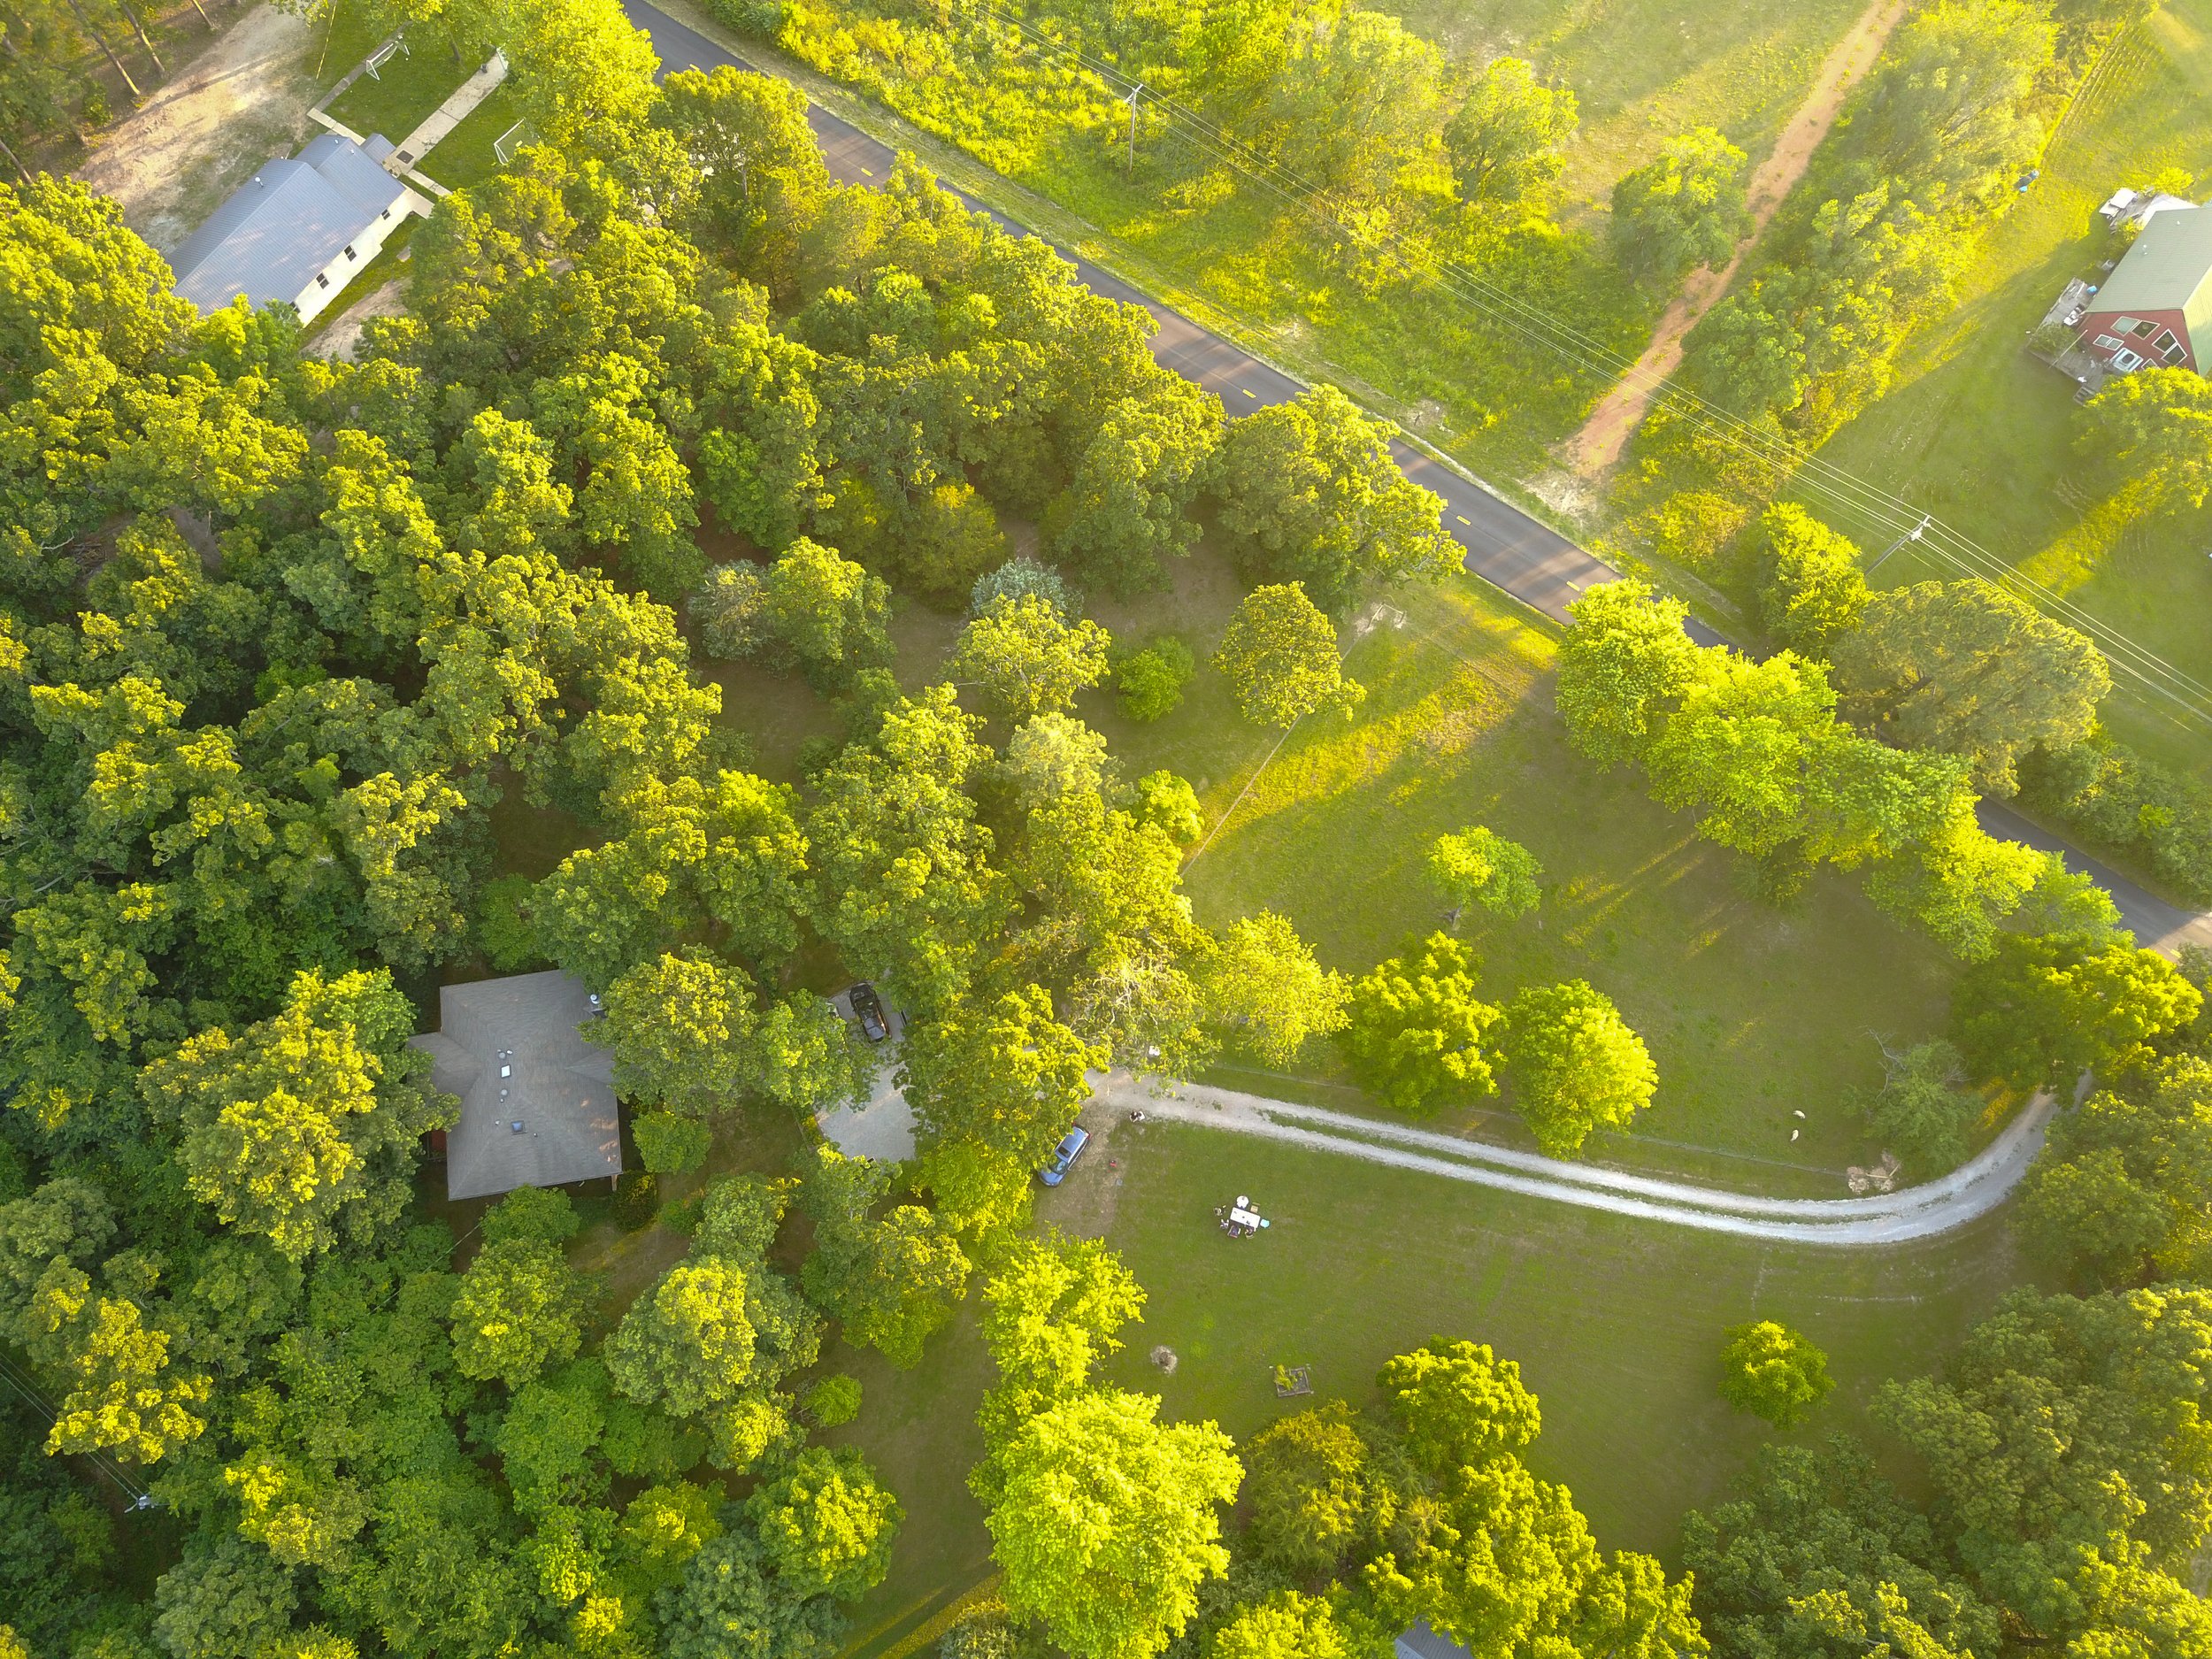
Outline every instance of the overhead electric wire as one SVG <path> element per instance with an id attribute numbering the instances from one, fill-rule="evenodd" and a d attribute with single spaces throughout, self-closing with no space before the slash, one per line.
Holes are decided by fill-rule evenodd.
<path id="1" fill-rule="evenodd" d="M 1759 429 L 1690 389 L 1616 352 L 1455 261 L 1410 252 L 1402 236 L 1348 226 L 1329 192 L 1185 105 L 1153 91 L 1150 105 L 1168 119 L 1170 134 L 1225 164 L 1333 234 L 1392 259 L 1400 268 L 1500 322 L 1512 326 L 1574 366 L 1662 397 L 1704 432 L 1755 459 L 1788 473 L 1793 487 L 1854 520 L 1891 535 L 1922 526 L 1915 546 L 1953 569 L 2013 590 L 2093 638 L 2116 672 L 2198 721 L 2212 724 L 2212 687 L 2085 611 L 2056 590 L 2028 575 L 1943 520 L 1805 449 L 1786 438 Z M 1056 38 L 985 0 L 963 2 L 1133 96 L 1142 83 L 1104 59 Z"/>
<path id="2" fill-rule="evenodd" d="M 150 1491 L 125 1476 L 119 1466 L 96 1450 L 76 1453 L 132 1499 L 134 1509 L 150 1508 L 155 1503 Z M 36 1391 L 35 1385 L 4 1355 L 0 1355 L 0 1382 L 4 1382 L 14 1393 L 50 1422 L 59 1423 L 58 1412 Z"/>

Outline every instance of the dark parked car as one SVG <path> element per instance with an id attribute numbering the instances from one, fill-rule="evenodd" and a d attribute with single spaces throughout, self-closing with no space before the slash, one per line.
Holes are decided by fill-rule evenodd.
<path id="1" fill-rule="evenodd" d="M 1079 1126 L 1071 1129 L 1056 1147 L 1052 1164 L 1039 1171 L 1039 1178 L 1047 1187 L 1056 1187 L 1062 1182 L 1087 1145 L 1089 1138 L 1087 1132 Z"/>
<path id="2" fill-rule="evenodd" d="M 852 987 L 849 994 L 849 1001 L 864 1034 L 871 1041 L 881 1042 L 890 1035 L 887 1017 L 880 1000 L 871 983 L 861 982 Z"/>

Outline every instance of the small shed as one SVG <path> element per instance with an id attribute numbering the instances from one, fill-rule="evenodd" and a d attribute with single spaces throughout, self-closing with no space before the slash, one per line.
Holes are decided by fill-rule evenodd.
<path id="1" fill-rule="evenodd" d="M 499 1195 L 522 1187 L 551 1187 L 619 1175 L 622 1166 L 619 1118 L 609 1049 L 585 1041 L 581 1029 L 600 1014 L 596 1001 L 583 982 L 567 972 L 551 971 L 443 987 L 440 995 L 441 1029 L 411 1040 L 433 1058 L 434 1087 L 462 1100 L 461 1118 L 447 1135 L 448 1198 L 457 1200 Z"/>

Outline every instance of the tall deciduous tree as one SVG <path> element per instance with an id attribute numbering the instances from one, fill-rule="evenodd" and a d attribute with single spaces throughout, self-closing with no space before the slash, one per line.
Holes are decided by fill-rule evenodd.
<path id="1" fill-rule="evenodd" d="M 1123 595 L 1166 583 L 1165 559 L 1187 554 L 1199 534 L 1189 511 L 1196 494 L 1210 482 L 1225 418 L 1219 398 L 1178 375 L 1164 374 L 1140 397 L 1125 398 L 1111 409 L 1075 465 L 1056 544 L 1060 555 L 1078 575 Z"/>
<path id="2" fill-rule="evenodd" d="M 1348 1021 L 1340 1039 L 1359 1078 L 1394 1109 L 1415 1113 L 1434 1110 L 1450 1095 L 1493 1092 L 1495 1039 L 1490 1033 L 1501 1012 L 1475 995 L 1474 957 L 1461 942 L 1438 933 L 1424 941 L 1409 941 L 1398 956 L 1385 961 L 1351 984 L 1345 1005 Z"/>
<path id="3" fill-rule="evenodd" d="M 1655 1092 L 1658 1072 L 1641 1038 L 1622 1018 L 1610 999 L 1578 979 L 1555 986 L 1528 987 L 1517 995 L 1508 1010 L 1502 1048 L 1517 1108 L 1548 1156 L 1574 1156 L 1593 1128 L 1628 1129 Z"/>
<path id="4" fill-rule="evenodd" d="M 964 628 L 946 667 L 954 679 L 976 682 L 988 708 L 1009 724 L 1018 724 L 1040 714 L 1065 711 L 1079 691 L 1099 683 L 1108 675 L 1110 637 L 1102 626 L 1086 618 L 1069 624 L 1048 602 L 1033 595 L 996 599 Z"/>
<path id="5" fill-rule="evenodd" d="M 983 1003 L 958 1006 L 910 1031 L 902 1053 L 900 1080 L 913 1108 L 925 1179 L 944 1208 L 964 1226 L 987 1231 L 1017 1217 L 1026 1203 L 1033 1172 L 1045 1162 L 1091 1093 L 1086 1072 L 1105 1067 L 1105 1051 L 1085 1042 L 1055 1017 L 1049 993 L 1033 985 Z"/>
<path id="6" fill-rule="evenodd" d="M 1858 548 L 1793 503 L 1779 503 L 1768 508 L 1760 519 L 1760 613 L 1768 632 L 1783 645 L 1809 657 L 1826 657 L 1839 640 L 1857 627 L 1871 596 L 1860 566 Z"/>
<path id="7" fill-rule="evenodd" d="M 999 1455 L 1004 1485 L 986 1515 L 1009 1609 L 1042 1622 L 1055 1642 L 1076 1659 L 1149 1659 L 1179 1632 L 1196 1611 L 1198 1586 L 1227 1571 L 1228 1552 L 1219 1544 L 1217 1506 L 1233 1500 L 1242 1474 L 1227 1437 L 1210 1423 L 1160 1425 L 1157 1400 L 1114 1391 L 1079 1394 L 1027 1419 Z"/>
<path id="8" fill-rule="evenodd" d="M 1233 921 L 1217 939 L 1204 966 L 1203 981 L 1207 1003 L 1231 1041 L 1272 1067 L 1288 1064 L 1310 1040 L 1335 1033 L 1345 1026 L 1346 983 L 1342 975 L 1323 967 L 1287 919 L 1271 910 Z"/>
<path id="9" fill-rule="evenodd" d="M 2127 941 L 2084 936 L 2005 934 L 1990 956 L 1967 968 L 1953 995 L 1953 1033 L 1973 1073 L 2024 1088 L 2070 1089 L 2085 1070 L 2107 1077 L 2150 1059 L 2152 1045 L 2189 1026 L 2202 1007 L 2202 995 L 2165 958 Z"/>
<path id="10" fill-rule="evenodd" d="M 1651 162 L 1624 175 L 1613 188 L 1610 233 L 1617 257 L 1624 267 L 1640 279 L 1669 284 L 1699 265 L 1717 271 L 1726 264 L 1748 221 L 1745 201 L 1746 155 L 1715 128 L 1701 126 L 1667 142 Z"/>
<path id="11" fill-rule="evenodd" d="M 1585 756 L 1607 764 L 1646 757 L 1672 703 L 1686 690 L 1699 672 L 1699 649 L 1684 631 L 1687 608 L 1678 600 L 1656 598 L 1647 584 L 1624 580 L 1592 588 L 1569 609 L 1572 619 L 1560 648 L 1556 703 L 1571 739 Z"/>
<path id="12" fill-rule="evenodd" d="M 1409 480 L 1388 452 L 1389 428 L 1363 412 L 1340 390 L 1324 383 L 1291 403 L 1265 409 L 1232 423 L 1221 446 L 1220 523 L 1248 579 L 1300 585 L 1323 609 L 1338 613 L 1350 605 L 1367 583 L 1439 578 L 1458 564 L 1456 546 L 1440 527 L 1441 499 Z"/>
<path id="13" fill-rule="evenodd" d="M 1486 65 L 1442 133 L 1461 200 L 1475 209 L 1495 211 L 1531 204 L 1556 179 L 1564 165 L 1562 152 L 1578 126 L 1578 103 L 1571 89 L 1543 87 L 1526 60 L 1503 56 Z"/>
<path id="14" fill-rule="evenodd" d="M 1214 656 L 1214 666 L 1229 679 L 1241 713 L 1256 724 L 1286 728 L 1308 713 L 1328 708 L 1340 709 L 1348 717 L 1364 697 L 1364 687 L 1344 677 L 1334 626 L 1296 582 L 1257 588 L 1240 605 Z"/>
<path id="15" fill-rule="evenodd" d="M 400 1213 L 420 1135 L 450 1122 L 450 1098 L 434 1094 L 423 1081 L 428 1058 L 406 1047 L 414 1011 L 385 972 L 352 972 L 330 980 L 311 971 L 296 976 L 283 1010 L 234 1038 L 219 1026 L 192 1038 L 144 1070 L 141 1085 L 150 1112 L 180 1131 L 179 1156 L 193 1193 L 224 1221 L 265 1235 L 294 1261 L 328 1248 L 344 1236 L 365 1238 Z"/>
<path id="16" fill-rule="evenodd" d="M 889 1551 L 903 1516 L 898 1499 L 878 1484 L 867 1462 L 856 1449 L 808 1447 L 773 1480 L 758 1488 L 745 1505 L 766 1562 L 787 1593 L 801 1598 L 825 1594 L 841 1600 L 853 1600 L 881 1581 L 888 1569 Z"/>
<path id="17" fill-rule="evenodd" d="M 1541 867 L 1525 848 L 1480 826 L 1440 837 L 1431 850 L 1427 869 L 1432 885 L 1457 907 L 1478 905 L 1495 915 L 1510 919 L 1534 909 L 1540 901 Z"/>
<path id="18" fill-rule="evenodd" d="M 1894 744 L 1961 756 L 1970 763 L 1978 785 L 2008 795 L 2017 787 L 2015 762 L 2033 748 L 2059 751 L 2085 741 L 2094 728 L 2096 707 L 2111 687 L 2111 671 L 2090 639 L 1990 582 L 1971 580 L 1955 583 L 1924 583 L 1880 594 L 1869 603 L 1861 626 L 1835 647 L 1837 682 L 1849 716 Z"/>
<path id="19" fill-rule="evenodd" d="M 879 1348 L 895 1365 L 908 1369 L 919 1363 L 926 1339 L 953 1317 L 953 1303 L 965 1296 L 970 1264 L 945 1218 L 916 1204 L 898 1204 L 879 1217 L 871 1213 L 891 1187 L 896 1171 L 824 1144 L 801 1189 L 800 1204 L 816 1222 L 815 1248 L 803 1269 L 802 1282 L 810 1298 L 841 1321 L 847 1340 Z"/>

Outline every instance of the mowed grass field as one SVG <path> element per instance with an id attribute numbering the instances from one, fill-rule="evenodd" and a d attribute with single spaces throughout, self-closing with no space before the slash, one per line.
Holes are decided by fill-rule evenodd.
<path id="1" fill-rule="evenodd" d="M 2151 515 L 2125 495 L 2106 500 L 2102 476 L 2085 469 L 2075 445 L 2085 423 L 2062 376 L 2023 351 L 2024 341 L 2070 278 L 2100 280 L 2100 264 L 2120 251 L 2093 217 L 2096 207 L 2121 185 L 2142 186 L 2161 171 L 2177 167 L 2196 177 L 2193 196 L 2212 188 L 2212 0 L 2175 0 L 2116 42 L 2057 133 L 2042 163 L 2043 177 L 1982 235 L 1958 284 L 1958 307 L 1905 345 L 1894 388 L 1836 434 L 1823 458 L 1938 514 L 1992 552 L 2198 680 L 2212 681 L 2212 570 L 2201 514 Z M 2212 733 L 2121 678 L 2104 718 L 2122 739 L 2212 783 Z M 1909 550 L 1890 560 L 1878 579 L 1885 585 L 1958 576 Z M 1871 541 L 1879 533 L 1838 518 L 1837 528 Z"/>
<path id="2" fill-rule="evenodd" d="M 1222 678 L 1203 668 L 1183 709 L 1151 727 L 1127 724 L 1100 697 L 1085 708 L 1131 776 L 1167 765 L 1193 780 L 1214 831 L 1185 874 L 1200 919 L 1214 926 L 1266 908 L 1289 916 L 1327 965 L 1355 973 L 1445 922 L 1424 866 L 1438 835 L 1479 823 L 1528 846 L 1545 867 L 1545 902 L 1534 914 L 1509 924 L 1471 912 L 1459 930 L 1480 956 L 1486 995 L 1501 1002 L 1525 985 L 1580 976 L 1614 998 L 1652 1048 L 1662 1079 L 1637 1148 L 1609 1136 L 1591 1149 L 1723 1179 L 1839 1193 L 1843 1168 L 1879 1156 L 1844 1094 L 1880 1079 L 1880 1051 L 1870 1033 L 1909 1043 L 1940 1031 L 1955 965 L 1939 949 L 1874 910 L 1853 877 L 1824 875 L 1786 909 L 1754 895 L 1743 860 L 1696 837 L 1693 819 L 1652 803 L 1638 773 L 1600 771 L 1571 749 L 1551 703 L 1556 632 L 1474 578 L 1458 576 L 1436 588 L 1403 590 L 1360 616 L 1346 665 L 1370 694 L 1355 718 L 1314 718 L 1281 741 L 1238 718 Z M 1174 595 L 1105 618 L 1133 639 L 1174 619 L 1202 658 L 1235 601 L 1228 572 L 1194 562 Z M 1313 1044 L 1296 1068 L 1325 1104 L 1353 1102 L 1333 1045 Z M 1218 1080 L 1260 1093 L 1302 1093 L 1281 1077 L 1225 1069 Z M 1734 1155 L 1715 1164 L 1688 1148 Z M 1515 1133 L 1502 1118 L 1485 1133 Z"/>
<path id="3" fill-rule="evenodd" d="M 1809 0 L 1804 4 L 1778 6 L 1751 0 L 1407 0 L 1391 9 L 1411 28 L 1455 55 L 1482 62 L 1504 54 L 1525 58 L 1548 81 L 1572 88 L 1580 105 L 1582 128 L 1569 152 L 1562 187 L 1584 208 L 1607 209 L 1615 180 L 1653 158 L 1665 140 L 1700 125 L 1714 125 L 1746 152 L 1755 167 L 1805 96 L 1820 62 L 1867 7 L 1863 0 Z"/>
<path id="4" fill-rule="evenodd" d="M 1310 1401 L 1276 1398 L 1274 1364 L 1310 1365 L 1317 1396 L 1368 1401 L 1381 1362 L 1434 1334 L 1477 1339 L 1517 1361 L 1541 1402 L 1545 1429 L 1531 1460 L 1540 1473 L 1569 1486 L 1604 1547 L 1652 1550 L 1677 1567 L 1682 1515 L 1724 1498 L 1770 1432 L 1719 1400 L 1717 1355 L 1726 1327 L 1756 1317 L 1782 1318 L 1828 1348 L 1839 1387 L 1801 1438 L 1869 1426 L 1866 1410 L 1883 1379 L 1927 1371 L 2017 1278 L 2010 1241 L 2000 1220 L 1911 1249 L 1837 1252 L 1770 1246 L 1548 1204 L 1432 1177 L 1199 1128 L 1110 1122 L 1063 1188 L 1039 1195 L 1039 1220 L 1111 1242 L 1149 1294 L 1147 1311 L 1104 1374 L 1110 1383 L 1164 1397 L 1164 1417 L 1216 1420 L 1240 1441 Z M 836 1436 L 864 1448 L 908 1510 L 887 1581 L 856 1609 L 851 1654 L 910 1652 L 932 1619 L 989 1576 L 989 1538 L 963 1478 L 981 1450 L 972 1417 L 990 1372 L 966 1317 L 904 1375 L 841 1348 L 825 1361 L 862 1377 L 867 1397 L 860 1419 Z M 1217 1231 L 1212 1210 L 1240 1193 L 1252 1196 L 1274 1224 L 1258 1239 L 1232 1243 Z M 1177 1370 L 1166 1375 L 1148 1359 L 1156 1344 L 1175 1350 Z"/>

